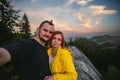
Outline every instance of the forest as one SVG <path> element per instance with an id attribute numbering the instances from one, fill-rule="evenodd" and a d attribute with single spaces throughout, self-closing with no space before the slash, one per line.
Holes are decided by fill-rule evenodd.
<path id="1" fill-rule="evenodd" d="M 100 72 L 102 75 L 104 80 L 120 80 L 120 43 L 114 45 L 109 43 L 99 44 L 91 39 L 78 37 L 79 38 L 74 39 L 73 41 L 71 37 L 67 45 L 71 45 L 75 46 L 81 50 L 89 59 Z M 19 10 L 14 10 L 13 7 L 9 1 L 10 0 L 0 0 L 0 46 L 3 46 L 13 42 L 17 40 L 23 39 L 27 39 L 31 37 L 32 37 L 31 31 L 30 26 L 31 28 L 29 20 L 25 12 L 22 18 L 19 13 L 21 11 Z M 18 72 L 12 67 L 15 65 L 8 63 L 10 64 L 3 65 L 5 66 L 0 67 L 0 80 L 17 80 L 18 74 L 17 76 Z M 96 38 L 100 40 L 99 37 L 96 37 Z M 112 47 L 111 49 L 111 46 L 114 46 L 114 48 Z"/>
<path id="2" fill-rule="evenodd" d="M 69 45 L 75 46 L 85 54 L 94 65 L 96 68 L 97 69 L 98 69 L 101 74 L 103 78 L 103 80 L 120 80 L 120 61 L 119 63 L 120 59 L 120 37 L 113 37 L 109 35 L 104 35 L 102 36 L 98 36 L 90 39 L 86 38 L 77 38 L 74 40 L 71 39 L 73 38 L 70 38 L 69 43 Z M 100 40 L 98 41 L 94 41 L 95 39 Z M 110 41 L 112 42 L 108 42 L 108 40 Z M 98 44 L 101 42 L 102 44 Z M 103 41 L 104 43 L 102 43 Z"/>
<path id="3" fill-rule="evenodd" d="M 30 27 L 31 28 L 28 17 L 27 16 L 25 12 L 24 15 L 21 17 L 19 13 L 20 13 L 20 10 L 16 10 L 12 9 L 15 7 L 10 4 L 12 3 L 8 1 L 10 0 L 0 0 L 0 46 L 3 46 L 13 42 L 17 40 L 26 39 L 31 38 L 32 34 L 31 35 L 31 31 Z M 15 80 L 19 79 L 16 77 L 18 77 L 17 73 L 18 73 L 13 66 L 13 64 L 9 63 L 5 65 L 0 67 L 0 80 Z"/>

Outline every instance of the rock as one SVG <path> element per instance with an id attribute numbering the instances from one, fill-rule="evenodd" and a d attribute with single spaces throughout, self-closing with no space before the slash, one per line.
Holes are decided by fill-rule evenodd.
<path id="1" fill-rule="evenodd" d="M 78 79 L 76 80 L 102 80 L 102 76 L 99 72 L 90 61 L 84 54 L 82 54 L 84 53 L 79 50 L 74 46 L 69 46 L 68 48 L 71 52 L 71 53 L 75 67 L 78 74 Z"/>

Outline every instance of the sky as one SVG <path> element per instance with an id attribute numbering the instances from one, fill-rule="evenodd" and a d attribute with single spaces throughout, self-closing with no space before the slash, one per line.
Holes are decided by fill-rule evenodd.
<path id="1" fill-rule="evenodd" d="M 67 39 L 71 37 L 91 37 L 97 35 L 109 34 L 112 35 L 119 35 L 120 33 L 120 0 L 10 0 L 12 5 L 13 5 L 16 10 L 21 10 L 20 14 L 22 17 L 24 13 L 26 13 L 28 17 L 31 27 L 32 33 L 34 33 L 42 21 L 47 20 L 53 20 L 53 22 L 55 25 L 55 30 L 59 30 L 62 31 Z"/>

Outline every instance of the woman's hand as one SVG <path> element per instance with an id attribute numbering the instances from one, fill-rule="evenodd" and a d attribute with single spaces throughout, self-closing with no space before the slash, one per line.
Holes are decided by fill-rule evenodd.
<path id="1" fill-rule="evenodd" d="M 53 76 L 51 75 L 49 76 L 47 76 L 43 79 L 46 80 L 54 80 Z"/>

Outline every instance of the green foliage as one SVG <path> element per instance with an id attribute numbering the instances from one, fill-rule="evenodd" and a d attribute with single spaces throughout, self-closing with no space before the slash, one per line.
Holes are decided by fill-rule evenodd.
<path id="1" fill-rule="evenodd" d="M 114 46 L 108 42 L 106 42 L 102 44 L 101 43 L 100 47 L 105 48 Z"/>
<path id="2" fill-rule="evenodd" d="M 120 70 L 113 66 L 108 66 L 108 69 L 106 73 L 104 73 L 105 75 L 104 74 L 105 80 L 120 80 Z"/>
<path id="3" fill-rule="evenodd" d="M 1 67 L 0 68 L 0 80 L 18 80 L 19 76 L 18 77 L 18 72 L 15 68 L 15 65 L 14 65 L 10 63 L 9 63 Z M 16 79 L 12 79 L 12 78 L 16 78 Z M 17 75 L 17 78 L 16 77 Z"/>
<path id="4" fill-rule="evenodd" d="M 77 47 L 82 51 L 83 51 L 83 52 L 95 66 L 101 73 L 102 74 L 104 79 L 107 80 L 120 80 L 120 76 L 119 78 L 120 74 L 120 44 L 117 44 L 117 46 L 113 48 L 108 48 L 116 45 L 112 45 L 108 43 L 107 43 L 100 45 L 96 43 L 95 42 L 90 40 L 86 38 L 76 38 L 75 40 L 70 42 L 69 44 Z M 113 66 L 108 66 L 111 65 Z"/>
<path id="5" fill-rule="evenodd" d="M 27 39 L 31 37 L 31 34 L 30 27 L 27 15 L 25 13 L 24 15 L 22 19 L 23 20 L 19 20 L 20 15 L 19 17 L 18 12 L 19 14 L 20 10 L 14 10 L 9 1 L 10 0 L 0 0 L 0 46 L 4 46 L 5 45 L 13 42 L 14 41 L 22 39 Z M 0 67 L 0 80 L 18 80 L 19 75 L 18 74 L 16 70 L 14 65 L 9 63 L 10 64 L 3 65 L 5 66 Z M 17 31 L 15 30 L 17 27 Z"/>
<path id="6" fill-rule="evenodd" d="M 87 38 L 79 38 L 80 39 L 76 38 L 75 40 L 69 43 L 70 45 L 73 45 L 79 48 L 81 51 L 83 51 L 85 54 L 90 60 L 94 60 L 95 56 L 96 55 L 95 52 L 97 52 L 95 51 L 95 48 L 97 48 L 97 44 L 93 42 L 88 40 Z M 95 47 L 93 46 L 92 45 L 95 45 Z M 91 45 L 91 44 L 93 44 Z"/>
<path id="7" fill-rule="evenodd" d="M 21 17 L 17 14 L 21 11 L 19 10 L 17 10 L 17 11 L 13 9 L 13 8 L 8 0 L 1 0 L 0 3 L 0 43 L 1 41 L 0 46 L 1 46 L 9 43 L 13 41 L 14 37 L 13 35 L 15 34 L 13 34 L 15 31 L 14 27 L 18 27 L 15 25 L 17 25 L 16 20 L 17 22 L 19 17 Z"/>
<path id="8" fill-rule="evenodd" d="M 69 42 L 71 43 L 72 42 L 72 38 L 70 36 Z"/>
<path id="9" fill-rule="evenodd" d="M 31 37 L 31 33 L 30 24 L 27 16 L 25 13 L 24 16 L 22 18 L 22 20 L 19 20 L 20 16 L 17 14 L 21 11 L 19 10 L 14 10 L 9 1 L 7 0 L 0 0 L 0 46 L 2 46 L 10 43 L 17 40 L 22 39 L 27 39 Z M 16 28 L 17 30 L 17 31 L 15 30 Z"/>
<path id="10" fill-rule="evenodd" d="M 20 31 L 23 39 L 27 39 L 31 37 L 31 31 L 29 22 L 28 18 L 26 14 L 24 14 L 22 18 L 22 23 L 21 30 Z"/>

